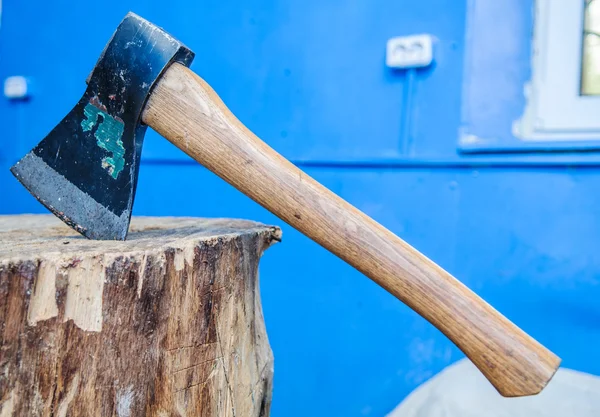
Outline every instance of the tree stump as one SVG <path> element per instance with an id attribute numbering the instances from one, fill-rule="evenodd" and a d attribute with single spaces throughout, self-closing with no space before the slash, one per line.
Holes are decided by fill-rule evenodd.
<path id="1" fill-rule="evenodd" d="M 134 218 L 126 242 L 86 240 L 51 215 L 37 216 L 0 216 L 0 416 L 41 416 L 64 417 L 115 416 L 119 417 L 226 416 L 238 417 L 267 416 L 270 408 L 273 368 L 273 359 L 264 324 L 258 288 L 258 264 L 263 251 L 281 236 L 278 228 L 242 220 L 175 218 Z"/>

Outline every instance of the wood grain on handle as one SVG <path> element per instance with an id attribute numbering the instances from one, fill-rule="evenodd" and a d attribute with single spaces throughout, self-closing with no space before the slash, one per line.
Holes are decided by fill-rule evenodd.
<path id="1" fill-rule="evenodd" d="M 503 396 L 520 396 L 537 394 L 546 386 L 560 364 L 560 359 L 504 317 L 452 276 L 391 232 L 314 180 L 276 152 L 247 129 L 227 108 L 208 84 L 186 67 L 174 63 L 157 84 L 145 108 L 142 120 L 200 163 L 285 221 L 362 272 L 428 320 L 454 342 L 472 361 Z"/>

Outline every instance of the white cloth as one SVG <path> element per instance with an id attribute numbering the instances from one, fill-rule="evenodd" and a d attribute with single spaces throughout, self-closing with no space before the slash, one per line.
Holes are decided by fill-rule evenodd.
<path id="1" fill-rule="evenodd" d="M 463 359 L 447 368 L 413 391 L 388 417 L 600 417 L 600 377 L 564 368 L 560 368 L 548 385 L 541 393 L 535 396 L 512 398 L 505 398 L 500 395 L 470 361 Z"/>

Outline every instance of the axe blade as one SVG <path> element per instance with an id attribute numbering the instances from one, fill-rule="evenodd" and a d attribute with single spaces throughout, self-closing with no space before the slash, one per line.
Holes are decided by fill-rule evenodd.
<path id="1" fill-rule="evenodd" d="M 32 150 L 11 168 L 11 172 L 40 202 L 63 221 L 88 238 L 106 240 L 124 240 L 127 235 L 136 189 L 141 150 L 146 127 L 141 121 L 142 111 L 153 86 L 170 64 L 175 61 L 188 66 L 195 55 L 181 43 L 160 28 L 130 12 L 123 20 L 106 46 L 88 80 L 88 86 L 81 100 L 55 128 Z"/>

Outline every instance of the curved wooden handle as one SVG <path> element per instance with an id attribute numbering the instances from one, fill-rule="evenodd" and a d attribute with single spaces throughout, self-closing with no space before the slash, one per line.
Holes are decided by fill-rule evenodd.
<path id="1" fill-rule="evenodd" d="M 559 366 L 560 359 L 504 317 L 452 276 L 391 232 L 321 185 L 284 158 L 253 134 L 230 112 L 210 86 L 186 67 L 174 63 L 157 84 L 146 106 L 142 120 L 193 158 L 289 224 L 356 268 L 408 305 L 440 330 L 462 350 L 503 396 L 520 396 L 537 394 L 545 387 Z"/>

